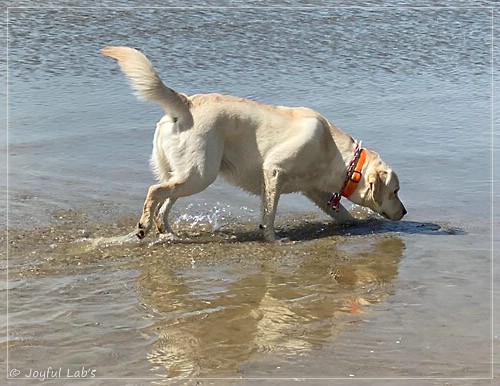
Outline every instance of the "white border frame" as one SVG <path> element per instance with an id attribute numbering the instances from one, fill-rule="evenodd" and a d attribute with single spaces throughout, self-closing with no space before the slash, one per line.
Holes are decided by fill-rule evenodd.
<path id="1" fill-rule="evenodd" d="M 303 378 L 297 377 L 192 377 L 182 378 L 186 380 L 240 380 L 325 380 L 425 380 L 433 381 L 448 380 L 494 380 L 494 331 L 494 255 L 493 251 L 494 243 L 494 101 L 494 36 L 495 24 L 494 11 L 495 7 L 475 6 L 364 6 L 296 6 L 292 7 L 280 6 L 204 6 L 194 5 L 192 6 L 158 6 L 108 7 L 86 6 L 81 7 L 73 6 L 63 6 L 59 7 L 53 6 L 42 7 L 26 6 L 7 6 L 6 11 L 6 118 L 6 150 L 6 167 L 7 171 L 6 186 L 6 238 L 7 250 L 6 267 L 7 287 L 6 296 L 7 304 L 6 311 L 7 315 L 6 352 L 6 380 L 27 379 L 23 377 L 12 377 L 11 372 L 16 369 L 10 369 L 9 362 L 9 286 L 9 165 L 9 156 L 10 152 L 9 145 L 9 69 L 9 11 L 16 9 L 107 9 L 129 10 L 134 9 L 263 9 L 267 10 L 292 9 L 312 11 L 316 9 L 366 9 L 370 10 L 393 9 L 489 9 L 491 13 L 491 182 L 491 245 L 491 362 L 490 377 L 481 377 L 477 378 L 469 377 L 381 377 L 376 378 L 364 377 L 307 377 Z M 177 378 L 153 377 L 101 377 L 97 376 L 93 378 L 82 378 L 89 380 L 132 380 L 161 381 L 178 380 Z"/>

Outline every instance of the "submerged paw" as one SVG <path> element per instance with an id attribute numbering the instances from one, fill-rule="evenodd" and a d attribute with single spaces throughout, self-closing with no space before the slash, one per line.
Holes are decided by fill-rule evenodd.
<path id="1" fill-rule="evenodd" d="M 136 233 L 135 233 L 137 237 L 141 240 L 145 237 L 146 233 L 143 224 L 139 222 L 137 225 L 137 229 Z"/>

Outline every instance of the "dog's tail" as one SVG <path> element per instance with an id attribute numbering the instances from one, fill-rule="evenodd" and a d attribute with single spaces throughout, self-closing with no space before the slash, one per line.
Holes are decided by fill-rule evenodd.
<path id="1" fill-rule="evenodd" d="M 105 55 L 117 60 L 121 69 L 127 77 L 138 99 L 154 102 L 162 106 L 166 113 L 172 117 L 174 121 L 179 120 L 181 125 L 186 127 L 190 127 L 192 123 L 192 117 L 189 110 L 190 104 L 188 99 L 183 95 L 165 86 L 159 76 L 146 56 L 139 51 L 135 49 L 127 47 L 105 47 L 100 50 Z"/>

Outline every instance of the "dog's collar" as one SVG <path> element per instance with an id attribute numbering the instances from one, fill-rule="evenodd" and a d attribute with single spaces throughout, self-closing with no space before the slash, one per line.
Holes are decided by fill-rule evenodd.
<path id="1" fill-rule="evenodd" d="M 340 191 L 334 194 L 328 203 L 334 210 L 338 210 L 340 205 L 340 201 L 342 196 L 348 198 L 354 191 L 361 180 L 362 176 L 362 169 L 366 160 L 366 149 L 360 147 L 361 143 L 356 142 L 356 146 L 355 148 L 354 155 L 349 165 L 343 185 Z"/>
<path id="2" fill-rule="evenodd" d="M 361 171 L 363 167 L 366 160 L 366 149 L 362 148 L 359 152 L 359 156 L 355 167 L 350 174 L 348 174 L 347 184 L 341 192 L 340 191 L 341 195 L 347 198 L 353 193 L 356 188 L 358 183 L 361 181 L 362 175 Z"/>

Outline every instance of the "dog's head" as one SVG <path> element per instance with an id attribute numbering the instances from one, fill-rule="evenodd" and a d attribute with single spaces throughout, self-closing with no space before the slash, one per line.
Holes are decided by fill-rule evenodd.
<path id="1" fill-rule="evenodd" d="M 355 190 L 349 199 L 355 203 L 369 208 L 386 218 L 392 220 L 400 220 L 407 212 L 403 204 L 397 195 L 400 187 L 398 177 L 395 171 L 385 164 L 375 152 L 368 151 L 367 161 L 364 168 L 363 177 Z"/>

